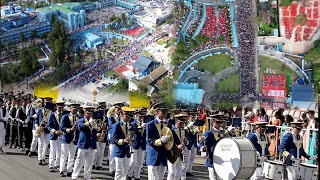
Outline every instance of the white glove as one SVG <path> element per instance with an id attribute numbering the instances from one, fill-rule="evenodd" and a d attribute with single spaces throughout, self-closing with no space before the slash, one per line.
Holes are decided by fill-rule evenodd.
<path id="1" fill-rule="evenodd" d="M 35 114 L 32 116 L 35 120 L 38 116 L 38 114 Z"/>
<path id="2" fill-rule="evenodd" d="M 93 127 L 96 123 L 96 122 L 93 118 L 91 118 L 90 117 L 89 122 Z"/>
<path id="3" fill-rule="evenodd" d="M 146 127 L 146 123 L 142 123 L 141 127 L 144 128 Z"/>
<path id="4" fill-rule="evenodd" d="M 296 158 L 292 155 L 290 160 L 294 161 L 295 159 Z"/>
<path id="5" fill-rule="evenodd" d="M 194 122 L 190 122 L 187 126 L 187 127 L 191 128 L 194 124 Z"/>
<path id="6" fill-rule="evenodd" d="M 226 129 L 229 131 L 231 131 L 236 128 L 234 127 L 230 126 Z"/>
<path id="7" fill-rule="evenodd" d="M 169 138 L 165 136 L 163 136 L 161 137 L 161 141 L 163 144 L 167 143 L 167 142 Z"/>

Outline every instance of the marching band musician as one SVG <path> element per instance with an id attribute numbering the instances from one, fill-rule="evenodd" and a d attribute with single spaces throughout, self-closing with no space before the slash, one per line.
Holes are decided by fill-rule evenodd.
<path id="1" fill-rule="evenodd" d="M 197 128 L 197 131 L 194 131 L 194 127 L 193 129 L 195 118 L 193 116 L 189 116 L 188 120 L 188 124 L 186 128 L 188 132 L 189 136 L 189 141 L 190 147 L 189 145 L 190 150 L 190 154 L 189 163 L 187 168 L 187 172 L 186 175 L 189 176 L 194 176 L 192 172 L 192 168 L 195 157 L 195 156 L 197 153 L 197 134 L 199 130 Z"/>
<path id="2" fill-rule="evenodd" d="M 99 122 L 98 124 L 97 139 L 98 137 L 97 146 L 97 151 L 95 155 L 95 157 L 93 165 L 93 169 L 100 170 L 102 170 L 102 163 L 105 149 L 106 145 L 108 139 L 107 134 L 108 129 L 107 122 L 104 118 L 105 117 L 103 115 L 100 124 Z M 103 105 L 101 105 L 96 108 L 100 111 L 102 111 L 103 114 L 104 115 L 105 109 L 103 108 L 107 108 Z"/>
<path id="3" fill-rule="evenodd" d="M 113 125 L 111 133 L 111 138 L 110 143 L 114 143 L 114 152 L 113 156 L 115 161 L 115 165 L 116 169 L 114 179 L 117 180 L 125 180 L 127 176 L 129 167 L 130 159 L 130 142 L 132 137 L 130 137 L 129 131 L 132 131 L 132 127 L 130 125 L 131 116 L 130 111 L 132 114 L 132 112 L 129 108 L 123 107 L 122 109 L 121 120 Z"/>
<path id="4" fill-rule="evenodd" d="M 292 130 L 285 135 L 282 140 L 280 144 L 278 149 L 280 154 L 286 159 L 284 163 L 286 166 L 287 174 L 288 176 L 288 180 L 296 180 L 298 177 L 296 171 L 297 168 L 293 167 L 300 164 L 299 160 L 302 156 L 310 160 L 314 160 L 316 159 L 313 155 L 312 157 L 307 154 L 306 153 L 303 148 L 301 144 L 302 142 L 302 138 L 300 135 L 301 129 L 302 131 L 302 126 L 303 122 L 290 122 Z M 298 150 L 298 146 L 299 148 L 299 153 Z"/>
<path id="5" fill-rule="evenodd" d="M 256 180 L 261 178 L 262 172 L 262 166 L 265 159 L 264 158 L 267 154 L 268 156 L 268 148 L 266 147 L 267 141 L 267 137 L 265 136 L 266 126 L 269 123 L 267 122 L 262 122 L 258 121 L 256 122 L 255 123 L 256 128 L 255 132 L 253 132 L 249 133 L 247 138 L 251 141 L 258 153 L 258 160 L 257 167 L 254 173 L 251 178 L 251 180 Z M 264 150 L 264 154 L 263 152 Z"/>
<path id="6" fill-rule="evenodd" d="M 77 128 L 78 124 L 77 124 L 79 117 L 77 114 L 80 106 L 80 104 L 70 104 L 70 113 L 62 116 L 59 126 L 60 126 L 60 130 L 63 132 L 61 144 L 61 151 L 60 170 L 60 174 L 63 178 L 65 175 L 64 173 L 66 160 L 68 160 L 67 163 L 67 177 L 71 177 L 72 173 L 72 169 L 74 164 L 74 159 L 77 147 L 77 140 L 79 132 Z"/>
<path id="7" fill-rule="evenodd" d="M 146 129 L 147 151 L 147 156 L 146 163 L 148 167 L 148 180 L 163 180 L 166 169 L 167 164 L 166 149 L 164 148 L 164 144 L 166 144 L 169 140 L 169 138 L 165 136 L 161 136 L 161 130 L 165 127 L 169 127 L 167 128 L 172 129 L 172 125 L 168 124 L 166 119 L 167 115 L 167 107 L 166 109 L 163 103 L 159 103 L 159 104 L 154 105 L 153 109 L 156 110 L 155 115 L 155 119 L 146 124 Z"/>
<path id="8" fill-rule="evenodd" d="M 7 108 L 4 106 L 3 105 L 3 100 L 4 99 L 0 98 L 0 153 L 3 153 L 3 149 L 2 148 L 5 142 L 6 127 L 8 118 Z"/>
<path id="9" fill-rule="evenodd" d="M 18 144 L 17 135 L 18 137 L 18 123 L 16 117 L 17 119 L 20 110 L 18 110 L 20 107 L 20 100 L 14 98 L 12 101 L 12 106 L 9 111 L 9 115 L 11 120 L 10 123 L 10 144 L 9 148 L 12 148 L 15 143 L 15 148 L 17 148 Z"/>
<path id="10" fill-rule="evenodd" d="M 217 116 L 213 116 L 209 119 L 213 119 L 212 125 L 212 129 L 204 133 L 203 136 L 205 139 L 205 144 L 206 150 L 208 155 L 206 160 L 205 165 L 208 169 L 209 173 L 209 179 L 211 180 L 215 180 L 216 178 L 215 171 L 214 173 L 213 166 L 213 151 L 216 144 L 219 139 L 223 136 L 220 131 L 221 125 L 222 124 L 224 120 L 222 119 L 217 119 L 221 117 Z"/>
<path id="11" fill-rule="evenodd" d="M 18 114 L 17 113 L 18 129 L 17 128 L 18 136 L 18 144 L 19 150 L 23 151 L 25 150 L 24 147 L 28 148 L 27 147 L 28 140 L 27 131 L 27 120 L 25 108 L 26 104 L 26 100 L 23 98 L 22 98 L 19 103 Z M 25 138 L 25 141 L 22 140 Z"/>
<path id="12" fill-rule="evenodd" d="M 109 130 L 108 130 L 109 148 L 109 172 L 111 176 L 115 176 L 115 171 L 116 171 L 115 167 L 114 152 L 114 146 L 116 146 L 112 143 L 111 142 L 111 134 L 113 126 L 113 124 L 114 124 L 120 121 L 120 118 L 121 108 L 123 105 L 123 103 L 117 103 L 117 102 L 113 104 L 113 105 L 109 110 L 107 114 L 108 118 L 108 124 Z M 110 112 L 110 116 L 109 114 Z"/>
<path id="13" fill-rule="evenodd" d="M 189 161 L 189 155 L 190 153 L 187 146 L 189 146 L 188 133 L 184 128 L 184 124 L 188 115 L 186 114 L 179 114 L 174 116 L 175 120 L 175 126 L 172 128 L 176 135 L 177 135 L 177 140 L 176 138 L 175 143 L 180 151 L 180 158 L 179 158 L 173 163 L 172 164 L 169 160 L 168 163 L 168 180 L 176 180 L 181 178 L 181 180 L 185 180 L 186 179 L 186 175 L 187 165 Z"/>
<path id="14" fill-rule="evenodd" d="M 60 137 L 62 134 L 62 132 L 59 127 L 62 116 L 62 112 L 64 107 L 64 102 L 56 102 L 56 111 L 51 113 L 48 119 L 47 125 L 48 129 L 50 132 L 50 145 L 49 164 L 49 168 L 50 172 L 54 172 L 56 168 L 57 171 L 58 170 L 60 165 L 61 145 L 61 141 Z"/>
<path id="15" fill-rule="evenodd" d="M 93 162 L 95 156 L 97 141 L 97 125 L 96 121 L 92 118 L 93 110 L 91 107 L 87 107 L 83 109 L 85 109 L 85 113 L 84 118 L 80 119 L 79 119 L 78 123 L 79 133 L 79 139 L 77 145 L 78 150 L 77 153 L 77 158 L 76 158 L 74 166 L 72 175 L 72 179 L 77 179 L 84 165 L 84 179 L 89 180 L 91 179 L 91 174 Z"/>
<path id="16" fill-rule="evenodd" d="M 37 126 L 37 121 L 38 115 L 39 117 L 38 111 L 42 106 L 42 99 L 39 99 L 35 100 L 30 110 L 29 111 L 29 117 L 31 122 L 32 120 L 32 140 L 30 150 L 30 152 L 28 152 L 28 156 L 31 157 L 32 155 L 36 155 L 36 152 L 35 152 L 38 141 L 37 132 L 36 128 L 37 130 L 36 124 Z M 42 117 L 42 114 L 41 115 Z"/>
<path id="17" fill-rule="evenodd" d="M 133 154 L 131 155 L 129 168 L 129 172 L 128 177 L 130 178 L 134 177 L 135 180 L 140 180 L 140 175 L 144 160 L 145 160 L 146 142 L 146 130 L 145 132 L 146 123 L 144 123 L 144 118 L 145 116 L 143 112 L 137 111 L 135 116 L 135 120 L 131 124 L 134 130 L 134 138 L 132 146 L 133 150 Z"/>
<path id="18" fill-rule="evenodd" d="M 39 165 L 45 165 L 45 158 L 47 151 L 47 150 L 49 143 L 49 134 L 50 132 L 47 127 L 47 123 L 48 117 L 51 113 L 53 106 L 52 102 L 52 98 L 48 97 L 46 97 L 45 99 L 44 97 L 45 107 L 41 108 L 38 109 L 38 116 L 36 120 L 36 126 L 35 124 L 36 129 L 38 132 L 37 137 L 38 135 L 38 155 Z M 46 107 L 47 105 L 47 109 Z"/>

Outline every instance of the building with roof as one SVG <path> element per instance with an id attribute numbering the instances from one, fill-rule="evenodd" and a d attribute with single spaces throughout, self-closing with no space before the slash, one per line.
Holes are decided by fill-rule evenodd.
<path id="1" fill-rule="evenodd" d="M 164 22 L 172 17 L 171 9 L 169 8 L 164 9 L 156 8 L 158 9 L 153 9 L 145 10 L 141 12 L 134 14 L 134 16 L 138 22 L 148 27 L 159 26 L 163 24 Z"/>
<path id="2" fill-rule="evenodd" d="M 41 22 L 27 14 L 23 13 L 19 13 L 21 14 L 16 14 L 12 16 L 4 18 L 1 22 L 0 25 L 0 35 L 1 43 L 14 42 L 19 42 L 20 40 L 20 33 L 24 33 L 23 34 L 27 39 L 30 38 L 31 32 L 34 31 L 36 32 L 38 36 L 43 35 L 41 34 L 49 33 L 51 30 L 51 25 L 47 22 Z"/>
<path id="3" fill-rule="evenodd" d="M 84 33 L 86 47 L 90 49 L 92 48 L 96 48 L 98 45 L 103 44 L 103 39 L 100 37 L 94 34 L 90 33 L 86 33 L 85 35 Z"/>
<path id="4" fill-rule="evenodd" d="M 129 79 L 129 91 L 138 91 L 140 86 L 145 86 L 147 89 L 147 95 L 149 96 L 153 95 L 152 94 L 155 90 L 155 88 L 149 85 L 143 84 L 145 83 L 139 82 L 139 81 L 135 79 L 131 79 L 130 81 Z"/>
<path id="5" fill-rule="evenodd" d="M 146 76 L 147 75 L 155 69 L 157 68 L 157 67 L 160 63 L 149 58 L 143 56 L 139 56 L 133 65 L 141 74 L 142 76 Z"/>
<path id="6" fill-rule="evenodd" d="M 124 8 L 131 10 L 138 10 L 142 8 L 141 4 L 134 0 L 117 0 L 116 2 L 116 6 L 117 5 Z"/>
<path id="7" fill-rule="evenodd" d="M 204 90 L 199 88 L 199 84 L 197 83 L 178 83 L 175 85 L 175 89 L 174 92 L 176 101 L 178 101 L 184 104 L 192 105 L 196 105 L 201 104 L 203 99 L 203 94 L 204 96 L 205 92 Z"/>
<path id="8" fill-rule="evenodd" d="M 114 6 L 116 2 L 114 1 L 116 0 L 101 0 L 103 1 L 98 1 L 94 3 L 96 7 L 97 10 L 98 8 L 98 10 L 113 6 L 113 4 Z"/>
<path id="9" fill-rule="evenodd" d="M 291 85 L 291 96 L 292 106 L 293 108 L 297 108 L 301 110 L 308 110 L 310 107 L 310 105 L 314 104 L 315 100 L 314 92 L 314 88 L 312 84 L 307 85 L 293 84 L 295 85 Z"/>
<path id="10" fill-rule="evenodd" d="M 1 18 L 5 18 L 4 17 L 12 15 L 18 13 L 22 12 L 22 7 L 20 6 L 14 5 L 13 2 L 8 2 L 8 6 L 6 6 L 2 8 L 1 9 Z"/>
<path id="11" fill-rule="evenodd" d="M 62 5 L 55 4 L 48 7 L 40 8 L 38 11 L 38 16 L 39 20 L 43 22 L 45 21 L 50 22 L 52 13 L 54 15 L 56 19 L 63 22 L 66 28 L 70 29 L 68 30 L 73 30 L 78 29 L 86 25 L 86 14 L 85 10 L 81 9 L 82 8 L 80 3 L 66 3 Z"/>
<path id="12" fill-rule="evenodd" d="M 172 76 L 175 68 L 176 67 L 170 64 L 166 64 L 157 68 L 149 74 L 141 79 L 140 82 L 145 83 L 143 84 L 154 86 L 158 81 L 159 80 L 163 78 L 163 77 L 167 75 Z"/>

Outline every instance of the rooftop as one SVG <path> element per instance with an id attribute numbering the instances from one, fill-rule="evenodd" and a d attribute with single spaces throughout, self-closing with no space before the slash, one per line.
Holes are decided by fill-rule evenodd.
<path id="1" fill-rule="evenodd" d="M 174 66 L 170 64 L 165 64 L 167 65 L 163 65 L 159 67 L 153 71 L 148 75 L 141 79 L 141 82 L 145 83 L 145 84 L 149 85 L 151 84 L 158 79 L 163 75 L 169 71 L 173 71 L 174 67 Z"/>
<path id="2" fill-rule="evenodd" d="M 299 101 L 314 102 L 314 92 L 313 85 L 303 85 L 295 84 L 291 86 L 292 97 L 292 101 Z"/>
<path id="3" fill-rule="evenodd" d="M 178 83 L 174 91 L 175 95 L 175 99 L 178 101 L 180 101 L 187 104 L 201 104 L 202 102 L 203 96 L 205 92 L 201 89 L 198 89 L 198 84 L 196 83 L 192 83 L 188 84 L 184 83 Z"/>
<path id="4" fill-rule="evenodd" d="M 135 67 L 142 71 L 145 71 L 147 68 L 148 70 L 148 68 L 153 61 L 153 60 L 143 56 L 139 56 L 138 58 L 133 65 Z"/>
<path id="5" fill-rule="evenodd" d="M 98 39 L 100 39 L 100 37 L 94 34 L 90 33 L 86 33 L 85 35 L 84 33 L 85 38 L 90 41 L 94 41 Z"/>
<path id="6" fill-rule="evenodd" d="M 66 13 L 78 13 L 68 8 L 70 8 L 73 6 L 63 6 L 57 5 L 53 5 L 49 7 L 46 7 L 38 9 L 38 12 L 49 13 L 55 11 L 60 11 Z"/>

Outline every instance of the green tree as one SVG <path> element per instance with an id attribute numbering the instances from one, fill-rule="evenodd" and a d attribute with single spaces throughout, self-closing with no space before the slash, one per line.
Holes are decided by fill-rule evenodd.
<path id="1" fill-rule="evenodd" d="M 280 6 L 290 6 L 291 5 L 293 0 L 281 0 L 280 2 Z"/>
<path id="2" fill-rule="evenodd" d="M 26 40 L 26 38 L 23 32 L 20 32 L 19 34 L 19 38 L 20 42 L 25 42 Z"/>
<path id="3" fill-rule="evenodd" d="M 31 30 L 30 33 L 30 39 L 32 39 L 36 38 L 37 34 L 37 31 L 35 30 Z"/>
<path id="4" fill-rule="evenodd" d="M 121 20 L 124 21 L 126 20 L 126 16 L 125 13 L 121 13 Z"/>
<path id="5" fill-rule="evenodd" d="M 308 52 L 305 56 L 305 60 L 311 63 L 315 64 L 320 63 L 320 45 L 316 47 L 308 51 Z"/>
<path id="6" fill-rule="evenodd" d="M 196 49 L 198 46 L 197 42 L 195 40 L 191 40 L 190 42 L 190 46 L 192 49 Z"/>
<path id="7" fill-rule="evenodd" d="M 147 86 L 143 84 L 139 84 L 138 87 L 138 91 L 141 93 L 147 93 L 148 91 L 148 87 Z"/>
<path id="8" fill-rule="evenodd" d="M 181 41 L 177 44 L 177 46 L 176 47 L 178 51 L 186 51 L 187 49 L 187 44 L 185 42 Z"/>
<path id="9" fill-rule="evenodd" d="M 217 37 L 217 41 L 220 42 L 224 42 L 225 39 L 224 36 L 221 35 Z"/>
<path id="10" fill-rule="evenodd" d="M 118 17 L 114 20 L 118 23 L 121 23 L 121 19 L 122 18 Z"/>
<path id="11" fill-rule="evenodd" d="M 159 93 L 163 98 L 163 102 L 165 103 L 169 110 L 171 110 L 173 107 L 175 103 L 174 88 L 174 80 L 169 77 L 166 77 L 161 81 L 159 89 Z"/>

